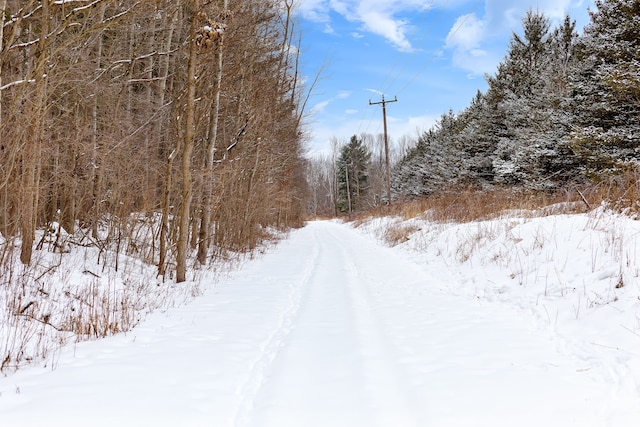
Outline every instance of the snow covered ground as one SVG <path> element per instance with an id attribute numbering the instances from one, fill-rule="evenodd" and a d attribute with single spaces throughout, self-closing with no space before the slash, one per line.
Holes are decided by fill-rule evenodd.
<path id="1" fill-rule="evenodd" d="M 230 276 L 200 285 L 205 293 L 187 305 L 153 313 L 129 333 L 66 347 L 56 358 L 56 368 L 28 367 L 0 380 L 0 426 L 9 426 L 443 426 L 640 426 L 640 264 L 636 250 L 640 225 L 624 217 L 602 212 L 594 214 L 532 218 L 509 218 L 463 225 L 440 225 L 421 220 L 373 219 L 356 229 L 334 222 L 313 222 Z M 377 241 L 391 227 L 406 227 L 408 240 L 392 249 Z"/>

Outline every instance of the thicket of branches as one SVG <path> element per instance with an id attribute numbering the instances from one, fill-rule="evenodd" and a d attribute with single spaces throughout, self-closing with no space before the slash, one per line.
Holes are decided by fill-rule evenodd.
<path id="1" fill-rule="evenodd" d="M 246 250 L 255 246 L 268 226 L 285 227 L 300 225 L 306 206 L 302 155 L 301 108 L 304 96 L 298 72 L 298 33 L 292 19 L 292 1 L 268 0 L 64 0 L 0 0 L 0 65 L 0 246 L 4 261 L 13 247 L 19 248 L 22 264 L 29 264 L 37 247 L 36 230 L 60 223 L 65 231 L 82 235 L 85 242 L 105 247 L 130 235 L 142 216 L 153 225 L 152 245 L 145 248 L 144 259 L 157 264 L 160 272 L 185 281 L 188 268 L 187 254 L 193 250 L 203 265 L 216 250 Z"/>
<path id="2" fill-rule="evenodd" d="M 478 94 L 467 108 L 458 114 L 448 113 L 442 116 L 437 126 L 422 135 L 417 143 L 395 167 L 392 183 L 395 198 L 415 197 L 467 186 L 486 189 L 497 186 L 506 186 L 519 189 L 554 190 L 572 183 L 585 183 L 611 176 L 637 165 L 640 152 L 640 0 L 596 0 L 597 9 L 591 12 L 591 21 L 581 36 L 576 33 L 574 23 L 568 16 L 558 28 L 551 29 L 549 21 L 542 13 L 529 11 L 523 20 L 523 32 L 512 36 L 509 51 L 493 76 L 488 76 L 488 91 Z"/>
<path id="3" fill-rule="evenodd" d="M 325 216 L 329 217 L 357 212 L 367 211 L 386 203 L 387 199 L 386 184 L 386 158 L 383 134 L 374 135 L 363 133 L 359 135 L 354 135 L 347 141 L 342 141 L 336 138 L 331 138 L 331 153 L 316 156 L 308 161 L 306 178 L 309 183 L 310 191 L 308 210 L 314 216 Z M 390 164 L 395 164 L 402 158 L 409 148 L 415 144 L 412 139 L 406 136 L 399 139 L 389 150 Z"/>

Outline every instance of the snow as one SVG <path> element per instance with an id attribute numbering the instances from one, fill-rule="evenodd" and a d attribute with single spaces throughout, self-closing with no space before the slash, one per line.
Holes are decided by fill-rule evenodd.
<path id="1" fill-rule="evenodd" d="M 557 215 L 539 218 L 512 217 L 468 224 L 437 224 L 424 220 L 401 221 L 391 218 L 372 220 L 357 228 L 331 221 L 313 222 L 227 276 L 202 280 L 203 295 L 187 304 L 151 314 L 129 333 L 66 347 L 56 356 L 55 369 L 32 366 L 0 379 L 0 422 L 2 426 L 111 426 L 115 425 L 200 426 L 637 426 L 640 422 L 640 293 L 636 247 L 640 225 L 628 218 L 602 211 L 586 215 Z M 385 227 L 412 225 L 406 242 L 390 249 L 377 241 Z M 625 286 L 615 288 L 622 276 Z"/>

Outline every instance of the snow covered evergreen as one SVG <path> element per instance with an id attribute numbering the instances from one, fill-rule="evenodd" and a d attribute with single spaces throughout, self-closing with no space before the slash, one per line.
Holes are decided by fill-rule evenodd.
<path id="1" fill-rule="evenodd" d="M 514 33 L 507 53 L 494 74 L 487 77 L 489 87 L 485 93 L 478 93 L 467 108 L 457 114 L 445 113 L 435 127 L 424 133 L 415 147 L 395 167 L 393 181 L 395 198 L 412 197 L 467 185 L 483 188 L 494 185 L 506 185 L 524 189 L 553 190 L 572 183 L 602 178 L 638 160 L 640 135 L 640 2 L 636 0 L 597 0 L 597 10 L 591 12 L 591 22 L 581 36 L 576 33 L 574 20 L 567 16 L 563 23 L 551 30 L 549 19 L 542 13 L 530 10 L 523 19 L 522 34 Z"/>

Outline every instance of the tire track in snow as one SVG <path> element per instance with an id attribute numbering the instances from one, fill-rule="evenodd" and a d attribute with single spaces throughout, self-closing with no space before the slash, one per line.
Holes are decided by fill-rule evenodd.
<path id="1" fill-rule="evenodd" d="M 349 304 L 355 324 L 356 335 L 363 353 L 363 362 L 362 366 L 366 392 L 371 404 L 371 408 L 376 414 L 376 424 L 383 426 L 397 425 L 406 426 L 419 426 L 418 422 L 414 415 L 415 411 L 409 404 L 410 400 L 405 387 L 400 386 L 400 369 L 394 361 L 389 352 L 390 342 L 385 335 L 383 324 L 372 306 L 372 299 L 369 288 L 372 283 L 359 266 L 354 251 L 346 247 L 345 242 L 339 241 L 340 249 L 345 263 L 347 280 L 346 285 L 348 293 Z"/>
<path id="2" fill-rule="evenodd" d="M 237 390 L 240 400 L 232 418 L 234 425 L 239 426 L 248 425 L 256 398 L 262 388 L 271 366 L 283 347 L 294 325 L 295 318 L 300 310 L 304 296 L 308 289 L 308 283 L 315 274 L 318 267 L 319 250 L 318 248 L 316 232 L 314 230 L 311 256 L 307 258 L 303 272 L 299 280 L 292 279 L 288 285 L 288 306 L 283 312 L 276 327 L 266 341 L 260 354 L 248 369 L 247 380 Z"/>
<path id="3" fill-rule="evenodd" d="M 309 426 L 412 426 L 421 425 L 415 420 L 416 409 L 408 404 L 407 389 L 402 387 L 397 363 L 386 347 L 390 343 L 383 334 L 381 320 L 377 315 L 367 288 L 368 272 L 359 269 L 369 266 L 365 261 L 356 259 L 358 247 L 349 243 L 354 234 L 343 234 L 332 224 L 313 224 L 315 243 L 319 248 L 318 266 L 309 280 L 303 304 L 295 318 L 296 324 L 284 347 L 272 364 L 269 377 L 257 394 L 249 425 L 264 426 L 302 425 Z M 380 268 L 394 268 L 394 266 L 381 264 Z"/>
<path id="4" fill-rule="evenodd" d="M 265 351 L 253 368 L 234 419 L 236 423 L 262 427 L 280 426 L 382 426 L 515 425 L 518 421 L 523 425 L 570 425 L 607 425 L 600 415 L 591 423 L 593 401 L 602 394 L 592 390 L 589 379 L 571 371 L 574 361 L 557 354 L 546 334 L 541 334 L 517 311 L 496 306 L 481 307 L 476 300 L 426 290 L 435 276 L 394 254 L 390 249 L 380 247 L 339 225 L 320 223 L 308 226 L 315 247 L 315 266 L 308 264 L 297 308 L 288 310 L 289 329 L 275 331 L 282 339 L 270 338 L 271 351 Z M 531 400 L 549 405 L 547 412 L 529 408 Z M 588 387 L 586 392 L 576 393 L 578 385 Z"/>

